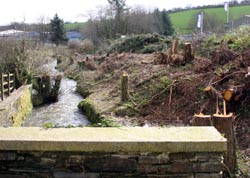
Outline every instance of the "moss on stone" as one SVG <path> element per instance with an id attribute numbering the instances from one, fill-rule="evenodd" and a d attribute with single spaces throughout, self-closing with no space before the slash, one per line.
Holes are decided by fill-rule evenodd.
<path id="1" fill-rule="evenodd" d="M 123 117 L 125 116 L 132 117 L 139 113 L 141 112 L 130 104 L 130 103 L 126 103 L 121 106 L 116 108 L 114 111 L 117 116 L 121 116 Z"/>
<path id="2" fill-rule="evenodd" d="M 88 97 L 91 93 L 89 89 L 86 87 L 80 86 L 82 85 L 77 85 L 76 91 L 81 94 L 84 98 Z"/>
<path id="3" fill-rule="evenodd" d="M 39 106 L 43 104 L 44 104 L 44 100 L 42 96 L 38 95 L 36 96 L 32 96 L 32 102 L 34 107 Z"/>
<path id="4" fill-rule="evenodd" d="M 85 99 L 78 104 L 78 108 L 83 111 L 88 118 L 91 123 L 96 123 L 100 122 L 100 113 L 98 113 L 96 109 L 93 104 L 94 103 L 91 103 L 90 99 Z"/>
<path id="5" fill-rule="evenodd" d="M 83 111 L 88 118 L 91 123 L 91 125 L 89 126 L 96 127 L 119 127 L 120 125 L 113 119 L 102 114 L 103 112 L 97 109 L 97 107 L 94 102 L 93 100 L 92 102 L 90 98 L 86 98 L 88 99 L 85 99 L 78 104 L 78 108 Z"/>
<path id="6" fill-rule="evenodd" d="M 21 94 L 19 98 L 18 98 L 16 111 L 12 118 L 13 120 L 13 126 L 16 127 L 21 126 L 22 123 L 26 116 L 31 112 L 32 108 L 31 94 L 30 90 L 30 86 L 25 86 L 23 93 Z"/>

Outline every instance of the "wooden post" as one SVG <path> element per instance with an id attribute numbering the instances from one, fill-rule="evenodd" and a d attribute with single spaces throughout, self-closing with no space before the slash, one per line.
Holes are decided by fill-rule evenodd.
<path id="1" fill-rule="evenodd" d="M 191 43 L 185 43 L 184 55 L 185 61 L 191 61 L 193 58 L 192 52 L 192 48 Z"/>
<path id="2" fill-rule="evenodd" d="M 10 83 L 11 79 L 10 76 L 10 72 L 8 72 L 7 76 L 8 90 L 8 96 L 10 96 L 10 86 L 11 88 Z"/>
<path id="3" fill-rule="evenodd" d="M 15 73 L 13 73 L 13 88 L 12 93 L 16 88 L 16 83 L 15 85 L 16 81 Z"/>
<path id="4" fill-rule="evenodd" d="M 123 101 L 127 101 L 129 99 L 128 90 L 128 73 L 124 72 L 123 73 L 121 81 L 121 100 Z"/>
<path id="5" fill-rule="evenodd" d="M 2 72 L 1 75 L 1 98 L 3 102 L 4 98 L 4 87 L 3 82 L 4 84 L 4 77 Z"/>

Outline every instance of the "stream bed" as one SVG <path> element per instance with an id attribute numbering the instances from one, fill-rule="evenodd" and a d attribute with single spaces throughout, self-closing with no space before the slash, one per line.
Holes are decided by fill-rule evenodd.
<path id="1" fill-rule="evenodd" d="M 90 123 L 85 115 L 79 110 L 77 106 L 80 101 L 84 99 L 83 98 L 82 96 L 76 92 L 76 81 L 63 77 L 61 81 L 60 88 L 60 94 L 59 92 L 58 102 L 53 103 L 34 108 L 30 114 L 23 123 L 22 126 L 27 127 L 42 127 L 48 125 L 46 126 L 61 127 L 72 127 L 85 126 Z M 55 69 L 56 63 L 52 63 L 52 72 L 53 74 L 58 73 L 56 74 L 60 73 L 56 70 Z"/>

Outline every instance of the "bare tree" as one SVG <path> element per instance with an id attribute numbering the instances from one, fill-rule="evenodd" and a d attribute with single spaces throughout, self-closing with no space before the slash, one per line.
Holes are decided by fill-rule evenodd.
<path id="1" fill-rule="evenodd" d="M 126 34 L 127 32 L 127 23 L 126 19 L 129 8 L 126 5 L 126 0 L 108 0 L 109 3 L 112 9 L 115 13 L 115 32 L 118 34 Z"/>
<path id="2" fill-rule="evenodd" d="M 37 23 L 36 27 L 36 31 L 40 34 L 40 42 L 41 40 L 44 44 L 48 38 L 49 26 L 49 18 L 48 18 L 44 16 L 41 16 L 37 18 L 38 23 Z"/>
<path id="3" fill-rule="evenodd" d="M 129 25 L 128 29 L 128 33 L 131 34 L 139 34 L 150 33 L 154 32 L 153 23 L 153 18 L 152 14 L 145 10 L 143 7 L 137 6 L 137 7 L 131 10 L 129 15 L 128 24 Z"/>

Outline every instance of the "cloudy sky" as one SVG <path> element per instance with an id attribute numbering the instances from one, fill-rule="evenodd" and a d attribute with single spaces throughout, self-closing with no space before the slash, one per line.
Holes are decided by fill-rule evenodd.
<path id="1" fill-rule="evenodd" d="M 2 0 L 0 7 L 0 25 L 6 25 L 12 22 L 18 22 L 33 23 L 38 22 L 39 17 L 52 18 L 58 12 L 59 17 L 66 21 L 72 22 L 77 21 L 83 21 L 87 18 L 85 16 L 91 12 L 92 12 L 98 7 L 108 5 L 107 0 L 46 0 Z M 226 0 L 127 0 L 127 5 L 131 7 L 136 5 L 143 6 L 149 9 L 153 9 L 156 7 L 162 9 L 164 8 L 168 10 L 173 8 L 182 7 L 202 5 L 215 4 L 221 4 Z"/>

